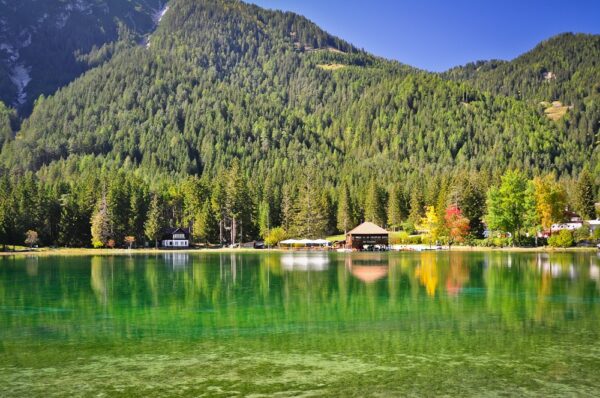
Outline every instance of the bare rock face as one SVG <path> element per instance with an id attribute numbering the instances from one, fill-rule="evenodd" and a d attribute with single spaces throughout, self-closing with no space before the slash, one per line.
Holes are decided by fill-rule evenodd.
<path id="1" fill-rule="evenodd" d="M 51 94 L 59 88 L 67 84 L 89 68 L 82 56 L 109 43 L 119 40 L 123 28 L 141 36 L 146 35 L 154 29 L 166 11 L 166 0 L 136 0 L 132 1 L 112 0 L 68 0 L 64 1 L 28 0 L 0 0 L 0 100 L 8 105 L 18 109 L 21 114 L 28 114 L 37 96 Z"/>

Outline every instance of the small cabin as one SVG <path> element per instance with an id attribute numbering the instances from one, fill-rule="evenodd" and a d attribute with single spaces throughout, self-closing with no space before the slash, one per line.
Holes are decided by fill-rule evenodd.
<path id="1" fill-rule="evenodd" d="M 161 247 L 166 248 L 184 249 L 189 247 L 189 230 L 182 228 L 168 228 L 163 234 L 161 240 Z"/>
<path id="2" fill-rule="evenodd" d="M 389 244 L 389 233 L 384 229 L 371 222 L 365 222 L 347 233 L 346 236 L 346 249 L 358 250 L 373 249 L 376 247 L 383 248 L 387 248 Z"/>

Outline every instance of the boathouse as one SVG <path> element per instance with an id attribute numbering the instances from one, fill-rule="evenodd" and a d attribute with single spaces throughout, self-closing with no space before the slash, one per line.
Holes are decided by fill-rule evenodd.
<path id="1" fill-rule="evenodd" d="M 375 246 L 388 248 L 389 242 L 389 234 L 386 230 L 371 222 L 364 222 L 346 234 L 346 249 L 358 250 L 373 249 Z"/>

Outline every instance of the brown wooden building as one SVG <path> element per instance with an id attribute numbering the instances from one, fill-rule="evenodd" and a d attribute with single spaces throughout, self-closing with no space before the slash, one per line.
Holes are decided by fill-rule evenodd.
<path id="1" fill-rule="evenodd" d="M 384 246 L 389 246 L 389 233 L 384 229 L 371 222 L 364 222 L 346 234 L 346 248 L 356 250 L 364 250 L 365 246 L 373 246 L 377 245 Z"/>

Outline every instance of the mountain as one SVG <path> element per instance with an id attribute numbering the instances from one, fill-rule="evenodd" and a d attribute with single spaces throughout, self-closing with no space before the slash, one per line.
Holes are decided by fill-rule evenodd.
<path id="1" fill-rule="evenodd" d="M 538 106 L 550 119 L 561 123 L 561 128 L 567 131 L 569 136 L 593 148 L 597 148 L 600 140 L 600 36 L 594 35 L 565 33 L 551 38 L 541 43 L 532 50 L 511 61 L 481 61 L 452 69 L 442 75 L 446 78 L 467 83 L 472 87 L 498 95 L 510 96 L 527 102 L 534 106 Z"/>
<path id="2" fill-rule="evenodd" d="M 553 169 L 569 173 L 589 164 L 594 152 L 587 137 L 571 137 L 566 129 L 547 119 L 537 105 L 500 93 L 491 95 L 464 82 L 457 83 L 393 62 L 373 57 L 332 36 L 299 15 L 266 10 L 232 0 L 174 0 L 148 45 L 128 48 L 48 98 L 40 99 L 30 118 L 25 120 L 16 140 L 6 147 L 2 157 L 7 167 L 24 170 L 55 169 L 66 162 L 74 164 L 91 157 L 98 163 L 125 164 L 159 175 L 183 175 L 206 172 L 214 174 L 235 157 L 241 158 L 245 170 L 264 177 L 269 173 L 290 178 L 297 166 L 309 159 L 316 160 L 334 182 L 343 174 L 357 178 L 400 176 L 425 170 L 429 173 L 460 168 L 492 171 L 509 167 L 531 170 Z"/>
<path id="3" fill-rule="evenodd" d="M 1 0 L 0 5 L 0 100 L 9 105 L 19 108 L 23 114 L 28 114 L 35 99 L 41 94 L 48 95 L 70 82 L 94 65 L 100 57 L 107 57 L 114 49 L 101 47 L 118 40 L 125 35 L 143 35 L 154 29 L 164 5 L 162 0 L 63 0 L 57 1 L 35 0 Z"/>
<path id="4" fill-rule="evenodd" d="M 481 63 L 435 74 L 371 55 L 326 32 L 301 15 L 267 10 L 235 0 L 170 0 L 154 30 L 148 31 L 129 25 L 99 47 L 79 53 L 89 69 L 50 95 L 39 96 L 30 115 L 17 126 L 14 110 L 0 107 L 0 136 L 4 142 L 0 156 L 0 174 L 14 176 L 0 181 L 0 210 L 21 207 L 19 227 L 5 226 L 6 236 L 21 235 L 29 229 L 44 230 L 45 242 L 89 244 L 90 216 L 103 192 L 107 191 L 107 214 L 122 212 L 118 242 L 131 230 L 142 240 L 145 215 L 161 213 L 138 210 L 148 206 L 148 192 L 154 192 L 153 207 L 166 202 L 169 224 L 201 225 L 203 230 L 216 219 L 242 217 L 246 238 L 255 239 L 259 225 L 284 225 L 298 213 L 307 215 L 317 206 L 329 209 L 314 225 L 328 225 L 327 232 L 335 231 L 335 208 L 341 188 L 348 192 L 350 219 L 362 219 L 366 195 L 383 204 L 394 192 L 403 221 L 410 206 L 412 223 L 419 220 L 425 204 L 438 204 L 444 210 L 446 195 L 462 196 L 458 183 L 449 190 L 449 181 L 460 181 L 475 197 L 479 225 L 486 191 L 506 169 L 519 169 L 531 176 L 552 172 L 569 182 L 587 167 L 596 180 L 600 174 L 598 143 L 597 53 L 593 52 L 599 36 L 564 35 L 551 39 L 514 61 Z M 54 218 L 32 223 L 30 214 L 50 206 Z M 562 115 L 549 117 L 547 109 L 554 99 Z M 34 190 L 44 198 L 32 204 L 25 199 Z M 153 8 L 134 7 L 143 18 Z M 96 5 L 113 3 L 97 0 Z"/>
<path id="5" fill-rule="evenodd" d="M 535 48 L 511 61 L 481 61 L 454 68 L 445 73 L 445 77 L 460 81 L 466 81 L 477 88 L 497 94 L 538 101 L 548 101 L 557 100 L 567 103 L 581 102 L 590 97 L 600 94 L 600 36 L 596 35 L 565 33 L 551 38 L 539 44 Z"/>

